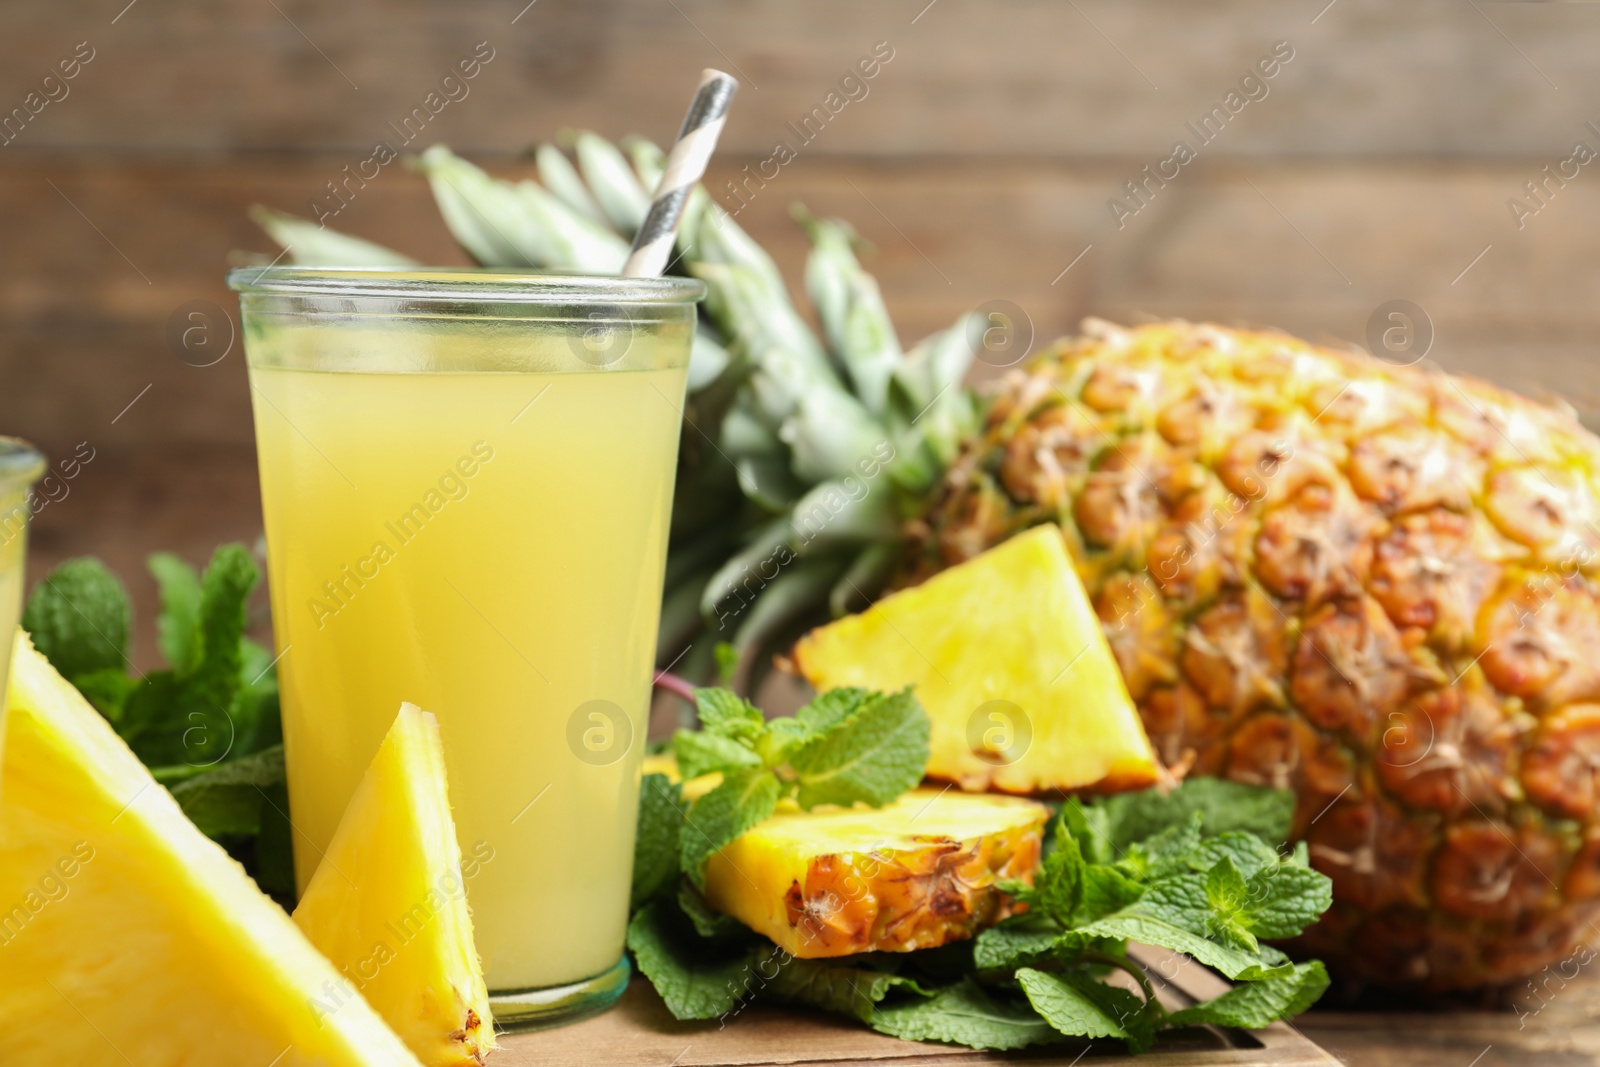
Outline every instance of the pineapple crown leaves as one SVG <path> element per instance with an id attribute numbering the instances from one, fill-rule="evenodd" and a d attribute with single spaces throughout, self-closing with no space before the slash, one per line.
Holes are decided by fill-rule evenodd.
<path id="1" fill-rule="evenodd" d="M 684 778 L 720 773 L 723 781 L 692 805 L 678 834 L 681 868 L 698 887 L 708 858 L 772 814 L 781 800 L 792 799 L 805 811 L 822 804 L 884 806 L 915 786 L 923 777 L 929 755 L 930 721 L 909 689 L 890 694 L 850 688 L 827 691 L 790 717 L 768 720 L 752 704 L 727 689 L 703 688 L 695 692 L 701 730 L 679 730 L 671 747 Z"/>
<path id="2" fill-rule="evenodd" d="M 673 627 L 663 626 L 662 662 L 691 645 L 699 646 L 678 669 L 693 678 L 713 672 L 706 630 L 760 652 L 805 622 L 881 591 L 890 579 L 899 531 L 978 424 L 978 402 L 960 383 L 975 356 L 973 315 L 903 352 L 877 284 L 856 258 L 857 237 L 846 223 L 794 209 L 812 242 L 804 284 L 822 329 L 819 337 L 798 310 L 773 259 L 698 185 L 686 202 L 672 269 L 704 280 L 708 291 L 688 370 L 689 397 L 674 514 L 672 556 L 726 560 L 744 546 L 765 545 L 758 562 L 773 552 L 772 520 L 783 520 L 790 573 L 752 585 L 740 572 L 703 565 L 670 567 L 663 615 L 677 608 Z M 443 219 L 458 243 L 482 266 L 617 273 L 663 169 L 661 148 L 639 137 L 615 144 L 590 131 L 566 131 L 557 140 L 533 150 L 538 181 L 499 179 L 436 144 L 410 162 L 428 181 Z M 258 208 L 251 215 L 301 265 L 411 266 L 408 256 L 282 213 Z M 683 611 L 696 603 L 703 618 L 697 625 Z M 732 597 L 738 627 L 725 634 Z M 834 502 L 850 500 L 848 516 Z"/>

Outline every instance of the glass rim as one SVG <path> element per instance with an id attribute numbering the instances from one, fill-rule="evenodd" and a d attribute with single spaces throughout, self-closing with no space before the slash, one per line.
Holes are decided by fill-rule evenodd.
<path id="1" fill-rule="evenodd" d="M 11 489 L 32 484 L 43 474 L 46 464 L 44 455 L 30 444 L 20 438 L 0 436 L 0 489 Z"/>
<path id="2" fill-rule="evenodd" d="M 700 280 L 676 276 L 645 278 L 558 273 L 500 268 L 446 267 L 314 267 L 289 265 L 230 269 L 226 279 L 231 290 L 243 294 L 376 297 L 492 303 L 571 304 L 694 304 L 704 297 L 707 287 Z"/>

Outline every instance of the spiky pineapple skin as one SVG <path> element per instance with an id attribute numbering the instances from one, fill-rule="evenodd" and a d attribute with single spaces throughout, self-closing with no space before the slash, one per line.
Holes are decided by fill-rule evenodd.
<path id="1" fill-rule="evenodd" d="M 1297 791 L 1296 835 L 1308 842 L 1312 862 L 1335 881 L 1335 906 L 1301 944 L 1353 979 L 1438 990 L 1504 985 L 1564 959 L 1595 934 L 1600 902 L 1600 442 L 1566 412 L 1424 366 L 1399 366 L 1273 334 L 1170 321 L 1128 330 L 1091 319 L 1083 336 L 1060 344 L 998 384 L 982 431 L 955 461 L 914 532 L 907 581 L 965 559 L 1033 524 L 1060 522 L 1156 750 L 1170 767 Z"/>

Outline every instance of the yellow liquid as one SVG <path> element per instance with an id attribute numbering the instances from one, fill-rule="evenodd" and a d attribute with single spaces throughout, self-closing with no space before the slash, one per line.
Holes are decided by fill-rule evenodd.
<path id="1" fill-rule="evenodd" d="M 685 371 L 355 373 L 255 367 L 251 369 L 282 699 L 297 877 L 303 891 L 370 759 L 404 700 L 435 713 L 441 723 L 452 800 L 479 949 L 492 990 L 546 987 L 592 977 L 615 965 L 623 950 L 642 747 L 644 743 Z"/>
<path id="2" fill-rule="evenodd" d="M 24 569 L 26 542 L 26 525 L 29 513 L 27 488 L 12 490 L 0 489 L 0 750 L 3 750 L 5 731 L 6 685 L 15 637 L 21 616 L 25 578 Z"/>

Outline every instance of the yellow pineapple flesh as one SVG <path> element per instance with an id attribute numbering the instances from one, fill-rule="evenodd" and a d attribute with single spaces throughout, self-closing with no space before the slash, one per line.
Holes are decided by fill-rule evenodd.
<path id="1" fill-rule="evenodd" d="M 787 806 L 712 856 L 705 870 L 705 897 L 716 909 L 736 918 L 797 958 L 822 958 L 874 951 L 907 952 L 969 938 L 980 929 L 1014 913 L 1018 906 L 995 886 L 998 879 L 1031 880 L 1040 857 L 1042 833 L 1050 812 L 1041 804 L 1020 798 L 921 788 L 879 809 L 818 809 L 808 812 Z"/>
<path id="2" fill-rule="evenodd" d="M 96 711 L 19 634 L 12 662 L 0 813 L 0 1063 L 162 1067 L 224 1063 L 306 1067 L 397 1067 L 418 1061 L 359 995 L 333 1008 L 324 999 L 340 975 L 222 849 L 201 834 Z"/>
<path id="3" fill-rule="evenodd" d="M 673 782 L 680 784 L 682 796 L 689 801 L 697 800 L 721 783 L 723 777 L 721 772 L 713 772 L 701 775 L 687 781 L 683 781 L 674 755 L 669 751 L 646 755 L 641 762 L 641 775 L 661 774 Z"/>
<path id="4" fill-rule="evenodd" d="M 480 1064 L 494 1044 L 492 1019 L 466 901 L 466 881 L 448 800 L 442 739 L 435 716 L 404 703 L 348 807 L 294 914 L 294 922 L 346 977 L 341 997 L 358 991 L 401 1037 L 426 1067 L 451 1067 Z"/>
<path id="5" fill-rule="evenodd" d="M 1166 321 L 1127 329 L 1097 320 L 1006 378 L 994 391 L 982 432 L 966 444 L 918 524 L 906 581 L 960 564 L 1040 523 L 1062 530 L 1159 755 L 1171 767 L 1297 792 L 1296 834 L 1334 884 L 1334 907 L 1302 944 L 1340 973 L 1379 984 L 1454 988 L 1504 984 L 1570 959 L 1600 916 L 1600 445 L 1572 414 L 1421 363 L 1405 367 L 1275 333 Z"/>
<path id="6" fill-rule="evenodd" d="M 858 686 L 891 691 L 911 684 L 932 722 L 930 776 L 955 782 L 964 789 L 1030 793 L 1053 789 L 1139 787 L 1157 781 L 1158 764 L 1113 655 L 1056 527 L 1044 524 L 910 588 L 886 596 L 867 611 L 821 627 L 801 639 L 794 651 L 795 665 L 814 687 Z"/>

